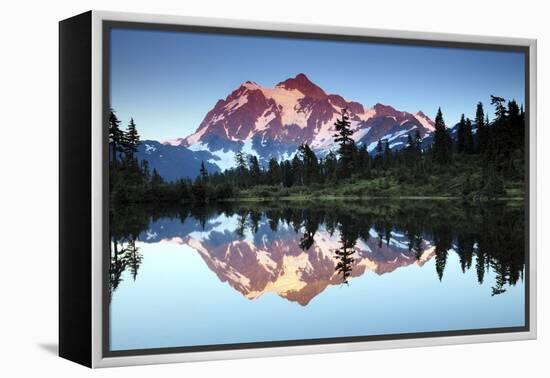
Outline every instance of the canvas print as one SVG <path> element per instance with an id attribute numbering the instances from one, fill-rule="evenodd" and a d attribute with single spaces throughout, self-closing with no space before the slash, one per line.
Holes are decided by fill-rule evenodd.
<path id="1" fill-rule="evenodd" d="M 348 38 L 159 27 L 128 24 L 108 28 L 105 64 L 108 93 L 104 130 L 108 138 L 108 249 L 105 253 L 106 354 L 128 354 L 358 341 L 519 331 L 527 328 L 527 142 L 526 50 L 501 46 L 415 43 L 411 41 Z"/>

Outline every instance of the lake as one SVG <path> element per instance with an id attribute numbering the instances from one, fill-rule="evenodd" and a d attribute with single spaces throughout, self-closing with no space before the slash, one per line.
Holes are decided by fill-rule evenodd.
<path id="1" fill-rule="evenodd" d="M 229 203 L 205 206 L 130 206 L 110 210 L 111 256 L 109 272 L 109 342 L 111 351 L 357 336 L 371 336 L 525 326 L 525 216 L 522 203 L 500 203 L 472 206 L 452 201 L 388 200 L 366 201 L 348 201 Z"/>

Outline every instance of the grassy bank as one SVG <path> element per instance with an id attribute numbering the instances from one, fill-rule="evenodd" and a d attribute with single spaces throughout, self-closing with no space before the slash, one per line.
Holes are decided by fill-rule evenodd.
<path id="1" fill-rule="evenodd" d="M 463 177 L 451 177 L 431 176 L 421 183 L 417 182 L 408 183 L 400 182 L 394 177 L 390 177 L 371 179 L 348 180 L 339 184 L 315 184 L 307 186 L 295 186 L 288 188 L 277 186 L 262 185 L 238 191 L 232 200 L 250 201 L 273 200 L 302 200 L 375 199 L 379 198 L 431 200 L 465 200 L 470 202 L 492 200 L 523 200 L 524 196 L 523 186 L 516 182 L 504 182 L 504 190 L 500 193 L 490 195 L 480 190 L 474 188 L 478 187 L 464 181 L 469 180 Z"/>

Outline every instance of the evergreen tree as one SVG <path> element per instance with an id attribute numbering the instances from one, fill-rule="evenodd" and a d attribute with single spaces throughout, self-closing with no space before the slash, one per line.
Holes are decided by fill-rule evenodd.
<path id="1" fill-rule="evenodd" d="M 389 141 L 386 140 L 384 144 L 385 148 L 384 149 L 383 162 L 383 166 L 385 170 L 389 169 L 391 167 L 392 163 L 392 153 Z"/>
<path id="2" fill-rule="evenodd" d="M 289 160 L 285 160 L 281 165 L 282 176 L 283 184 L 284 187 L 291 187 L 294 183 L 294 177 L 293 170 L 291 164 Z"/>
<path id="3" fill-rule="evenodd" d="M 147 160 L 142 160 L 141 163 L 141 171 L 143 176 L 146 181 L 148 181 L 150 175 L 149 168 L 149 164 Z"/>
<path id="4" fill-rule="evenodd" d="M 522 114 L 523 112 L 520 108 L 515 100 L 508 101 L 508 107 L 507 111 L 508 117 L 508 124 L 510 139 L 511 143 L 510 148 L 523 148 L 524 140 L 524 133 L 525 129 L 524 122 Z"/>
<path id="5" fill-rule="evenodd" d="M 268 173 L 267 171 L 268 183 L 271 185 L 278 185 L 282 182 L 282 177 L 281 168 L 277 160 L 273 157 L 269 160 L 268 165 Z"/>
<path id="6" fill-rule="evenodd" d="M 337 164 L 337 158 L 334 152 L 330 151 L 329 152 L 325 158 L 324 163 L 324 172 L 325 180 L 328 182 L 334 179 L 336 174 Z"/>
<path id="7" fill-rule="evenodd" d="M 126 132 L 124 133 L 123 144 L 124 152 L 126 156 L 129 160 L 133 159 L 134 155 L 137 151 L 140 143 L 140 138 L 133 118 L 132 117 L 129 124 L 128 124 Z"/>
<path id="8" fill-rule="evenodd" d="M 335 269 L 338 273 L 342 275 L 342 283 L 349 284 L 348 279 L 351 274 L 352 269 L 352 265 L 355 259 L 352 257 L 355 252 L 353 249 L 348 248 L 345 242 L 342 242 L 343 245 L 341 249 L 335 251 L 336 257 L 338 260 Z"/>
<path id="9" fill-rule="evenodd" d="M 466 138 L 466 133 L 465 128 L 466 130 L 466 124 L 465 115 L 463 114 L 462 113 L 461 117 L 457 130 L 457 138 L 456 142 L 457 152 L 461 153 L 465 152 Z"/>
<path id="10" fill-rule="evenodd" d="M 122 243 L 116 235 L 111 235 L 110 252 L 109 278 L 110 298 L 112 298 L 113 292 L 117 289 L 119 285 L 122 280 L 122 274 L 125 270 L 128 264 L 126 256 L 126 249 L 122 247 Z M 121 248 L 119 250 L 119 242 Z"/>
<path id="11" fill-rule="evenodd" d="M 476 137 L 477 141 L 476 145 L 476 149 L 480 154 L 486 151 L 488 143 L 489 132 L 488 125 L 488 118 L 485 122 L 485 117 L 483 105 L 480 101 L 477 105 L 476 112 L 475 121 L 477 128 Z"/>
<path id="12" fill-rule="evenodd" d="M 368 151 L 367 146 L 363 144 L 359 149 L 357 155 L 357 161 L 354 165 L 357 171 L 363 175 L 364 176 L 368 176 L 370 173 L 370 157 Z"/>
<path id="13" fill-rule="evenodd" d="M 423 154 L 422 147 L 422 138 L 420 132 L 416 129 L 413 140 L 412 160 L 412 164 L 417 174 L 421 173 L 423 169 L 422 152 Z"/>
<path id="14" fill-rule="evenodd" d="M 190 199 L 191 197 L 191 186 L 187 179 L 178 179 L 176 183 L 176 187 L 177 197 L 180 201 L 185 199 L 186 200 Z"/>
<path id="15" fill-rule="evenodd" d="M 433 148 L 433 155 L 437 163 L 442 164 L 448 164 L 451 160 L 451 154 L 452 142 L 450 137 L 447 132 L 441 109 L 439 107 L 435 120 L 435 126 Z"/>
<path id="16" fill-rule="evenodd" d="M 154 186 L 159 186 L 163 184 L 164 182 L 163 178 L 160 175 L 156 169 L 157 168 L 154 168 L 152 174 L 151 180 L 151 184 Z"/>
<path id="17" fill-rule="evenodd" d="M 351 174 L 353 155 L 355 147 L 354 140 L 350 137 L 354 132 L 351 128 L 351 123 L 347 114 L 347 109 L 343 109 L 340 119 L 337 119 L 334 125 L 336 132 L 333 136 L 335 142 L 339 144 L 339 171 L 341 177 L 347 177 Z"/>
<path id="18" fill-rule="evenodd" d="M 136 281 L 137 276 L 139 268 L 141 265 L 143 257 L 139 252 L 139 248 L 135 244 L 136 239 L 137 238 L 133 237 L 128 241 L 127 254 L 128 263 L 133 280 Z"/>
<path id="19" fill-rule="evenodd" d="M 164 184 L 164 180 L 163 179 L 155 168 L 154 168 L 152 172 L 151 179 L 151 192 L 154 198 L 160 198 Z"/>
<path id="20" fill-rule="evenodd" d="M 343 221 L 340 227 L 340 232 L 341 236 L 340 240 L 341 248 L 335 251 L 337 263 L 335 269 L 338 273 L 342 275 L 342 283 L 348 284 L 348 279 L 351 275 L 352 270 L 355 259 L 352 257 L 355 253 L 355 247 L 358 235 L 354 231 L 351 226 L 347 221 Z"/>
<path id="21" fill-rule="evenodd" d="M 117 159 L 118 152 L 122 152 L 122 147 L 124 136 L 123 130 L 120 130 L 120 122 L 116 116 L 115 112 L 111 109 L 109 117 L 109 143 L 111 147 L 111 158 L 116 165 Z"/>
<path id="22" fill-rule="evenodd" d="M 434 229 L 435 258 L 436 271 L 439 279 L 441 281 L 443 277 L 444 270 L 447 262 L 448 252 L 452 247 L 452 237 L 450 229 L 447 227 L 438 226 L 437 230 Z"/>
<path id="23" fill-rule="evenodd" d="M 493 122 L 493 131 L 491 135 L 492 141 L 493 152 L 496 159 L 502 153 L 503 153 L 509 143 L 509 135 L 506 131 L 507 125 L 507 111 L 504 105 L 505 99 L 501 97 L 491 95 L 491 103 L 495 108 L 495 118 Z"/>
<path id="24" fill-rule="evenodd" d="M 416 163 L 419 163 L 421 159 L 422 153 L 422 139 L 419 131 L 417 130 L 416 129 L 415 134 L 413 141 L 414 147 L 414 159 Z"/>
<path id="25" fill-rule="evenodd" d="M 245 155 L 242 151 L 238 151 L 235 156 L 235 160 L 237 165 L 237 168 L 240 170 L 246 171 L 246 160 Z"/>
<path id="26" fill-rule="evenodd" d="M 303 175 L 303 184 L 308 185 L 317 181 L 318 177 L 319 164 L 316 156 L 314 152 L 310 148 L 308 144 L 302 144 L 298 149 L 298 154 L 302 161 Z"/>
<path id="27" fill-rule="evenodd" d="M 199 203 L 203 203 L 207 202 L 207 198 L 206 186 L 199 176 L 195 180 L 192 186 L 192 190 L 194 201 L 195 201 Z"/>
<path id="28" fill-rule="evenodd" d="M 421 145 L 422 143 L 422 139 L 418 130 L 416 130 L 414 134 L 410 133 L 407 136 L 407 144 L 404 150 L 400 153 L 396 153 L 396 159 L 398 164 L 402 164 L 409 167 L 417 168 L 420 162 L 422 151 Z"/>
<path id="29" fill-rule="evenodd" d="M 478 128 L 479 128 L 479 126 L 484 124 L 485 118 L 485 116 L 482 102 L 478 102 L 476 109 L 475 122 Z"/>
<path id="30" fill-rule="evenodd" d="M 235 160 L 237 167 L 237 177 L 238 185 L 241 187 L 246 187 L 247 185 L 247 174 L 248 172 L 247 167 L 246 156 L 242 151 L 238 151 L 235 156 Z"/>
<path id="31" fill-rule="evenodd" d="M 249 158 L 249 169 L 251 180 L 252 185 L 259 185 L 261 182 L 261 170 L 258 159 L 256 155 L 250 155 Z"/>
<path id="32" fill-rule="evenodd" d="M 422 151 L 422 139 L 419 131 L 417 130 L 416 129 L 413 141 L 415 149 L 418 153 L 421 153 Z"/>
<path id="33" fill-rule="evenodd" d="M 478 248 L 476 253 L 477 257 L 476 262 L 476 273 L 478 281 L 479 284 L 483 284 L 485 272 L 485 253 L 480 249 L 482 248 Z"/>
<path id="34" fill-rule="evenodd" d="M 208 172 L 205 166 L 204 161 L 201 161 L 200 169 L 199 172 L 199 176 L 202 182 L 204 183 L 208 182 Z"/>
<path id="35" fill-rule="evenodd" d="M 381 139 L 378 139 L 378 141 L 376 147 L 376 151 L 378 155 L 381 155 L 383 151 L 383 145 Z"/>
<path id="36" fill-rule="evenodd" d="M 487 141 L 487 150 L 491 148 L 491 145 L 494 145 L 495 139 L 495 120 L 491 121 L 490 122 L 489 117 L 487 114 L 485 124 L 487 128 L 488 132 L 487 131 L 488 136 Z"/>
<path id="37" fill-rule="evenodd" d="M 298 155 L 299 154 L 295 154 L 292 160 L 291 166 L 292 168 L 293 181 L 294 185 L 303 185 L 302 164 L 302 162 Z"/>
<path id="38" fill-rule="evenodd" d="M 506 108 L 504 105 L 505 99 L 497 96 L 491 95 L 491 104 L 495 106 L 495 117 L 496 115 L 495 121 L 498 122 L 504 122 L 506 118 Z"/>

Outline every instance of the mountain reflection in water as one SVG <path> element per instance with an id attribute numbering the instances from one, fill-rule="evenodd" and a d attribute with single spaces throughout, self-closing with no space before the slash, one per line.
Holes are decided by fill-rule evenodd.
<path id="1" fill-rule="evenodd" d="M 463 272 L 475 268 L 478 283 L 482 284 L 489 269 L 496 274 L 489 295 L 502 295 L 509 286 L 523 279 L 524 265 L 524 214 L 521 207 L 503 203 L 474 207 L 444 201 L 428 204 L 419 201 L 371 202 L 310 204 L 306 203 L 282 203 L 226 204 L 213 206 L 193 207 L 150 208 L 138 206 L 110 210 L 111 261 L 109 275 L 110 293 L 112 297 L 123 277 L 123 272 L 128 271 L 132 280 L 138 280 L 140 266 L 147 263 L 139 251 L 139 243 L 174 243 L 189 246 L 200 255 L 208 267 L 222 282 L 226 282 L 235 290 L 251 300 L 270 292 L 304 306 L 331 285 L 353 285 L 353 280 L 369 272 L 379 275 L 391 273 L 397 269 L 415 264 L 421 267 L 430 259 L 435 259 L 434 285 L 445 279 L 445 268 L 450 253 L 456 253 Z"/>

